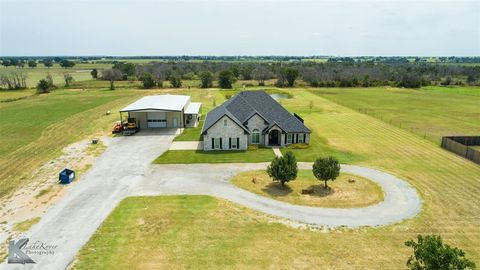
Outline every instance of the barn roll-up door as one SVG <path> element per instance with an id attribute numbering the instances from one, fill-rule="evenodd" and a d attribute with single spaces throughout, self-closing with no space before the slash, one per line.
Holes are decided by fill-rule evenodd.
<path id="1" fill-rule="evenodd" d="M 166 112 L 148 112 L 147 115 L 147 127 L 150 128 L 160 128 L 167 127 Z"/>

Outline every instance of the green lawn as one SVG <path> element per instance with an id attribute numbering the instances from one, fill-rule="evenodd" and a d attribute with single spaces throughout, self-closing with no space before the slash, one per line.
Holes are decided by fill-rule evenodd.
<path id="1" fill-rule="evenodd" d="M 202 139 L 201 132 L 204 122 L 203 118 L 199 123 L 197 127 L 193 128 L 185 128 L 182 133 L 174 138 L 174 141 L 201 141 Z"/>
<path id="2" fill-rule="evenodd" d="M 178 164 L 201 163 L 240 163 L 247 162 L 251 163 L 264 162 L 269 162 L 274 159 L 275 156 L 272 149 L 266 148 L 260 148 L 258 149 L 252 149 L 245 151 L 213 151 L 191 150 L 168 150 L 154 161 L 155 164 Z"/>
<path id="3" fill-rule="evenodd" d="M 480 87 L 427 87 L 419 89 L 381 88 L 315 89 L 311 91 L 316 94 L 365 114 L 370 115 L 392 125 L 402 128 L 436 143 L 440 143 L 442 136 L 453 135 L 480 135 Z"/>
<path id="4" fill-rule="evenodd" d="M 179 207 L 172 207 L 167 198 L 151 198 L 163 202 L 157 206 L 150 201 L 144 202 L 128 210 L 123 205 L 115 212 L 81 252 L 79 265 L 88 268 L 97 263 L 100 267 L 108 268 L 112 262 L 128 263 L 127 268 L 154 268 L 160 265 L 166 268 L 187 268 L 197 262 L 198 268 L 223 268 L 227 265 L 237 269 L 269 268 L 298 269 L 321 267 L 332 269 L 351 269 L 353 264 L 357 269 L 376 269 L 380 264 L 382 269 L 404 269 L 409 250 L 404 246 L 404 241 L 414 238 L 418 234 L 439 234 L 448 244 L 462 248 L 474 262 L 480 262 L 480 166 L 443 149 L 436 144 L 408 131 L 371 116 L 338 104 L 309 91 L 301 89 L 290 89 L 294 98 L 281 101 L 291 112 L 299 112 L 313 132 L 324 138 L 329 147 L 362 158 L 353 163 L 386 171 L 406 180 L 417 189 L 423 201 L 422 212 L 415 218 L 384 227 L 349 230 L 337 230 L 325 233 L 294 229 L 262 221 L 259 214 L 222 201 L 212 200 L 220 206 L 192 218 L 184 217 L 185 213 L 198 210 L 200 202 L 186 203 L 191 197 L 185 197 Z M 155 253 L 155 263 L 144 265 L 145 259 L 134 260 L 134 246 L 131 241 L 138 243 L 153 241 L 145 249 L 145 258 L 151 258 Z M 176 156 L 170 157 L 188 162 L 206 158 L 192 152 L 179 155 L 175 152 Z M 318 150 L 313 147 L 298 153 L 300 159 Z M 102 241 L 106 239 L 118 239 L 120 245 Z M 148 231 L 154 231 L 160 238 L 143 234 Z M 160 240 L 166 233 L 172 236 L 169 240 Z M 149 229 L 141 228 L 142 218 Z M 104 261 L 96 260 L 105 256 L 112 259 Z M 314 104 L 311 114 L 309 106 L 311 100 Z M 215 155 L 213 160 L 218 160 L 221 156 Z M 432 124 L 437 123 L 432 115 Z M 128 214 L 136 216 L 128 219 Z M 239 210 L 230 211 L 231 207 Z"/>
<path id="5" fill-rule="evenodd" d="M 273 219 L 224 201 L 202 196 L 127 199 L 110 217 L 82 250 L 76 268 L 82 269 L 137 268 L 230 268 L 243 269 L 266 268 L 281 269 L 310 268 L 351 269 L 352 265 L 359 269 L 404 269 L 409 250 L 402 244 L 418 234 L 439 233 L 448 244 L 462 248 L 478 265 L 480 258 L 480 166 L 439 147 L 436 139 L 424 139 L 419 133 L 374 114 L 354 106 L 358 100 L 364 102 L 361 108 L 373 108 L 393 117 L 396 113 L 412 125 L 427 129 L 478 133 L 478 115 L 480 109 L 471 105 L 478 104 L 479 88 L 425 89 L 415 90 L 393 89 L 308 89 L 295 88 L 286 90 L 294 97 L 280 101 L 288 110 L 300 114 L 314 134 L 310 148 L 296 151 L 297 160 L 309 160 L 329 153 L 338 155 L 342 161 L 371 167 L 389 172 L 407 181 L 417 189 L 423 200 L 422 212 L 415 218 L 384 227 L 320 232 L 290 228 L 269 222 Z M 0 102 L 1 140 L 6 143 L 0 145 L 0 196 L 27 182 L 32 172 L 42 164 L 58 155 L 63 146 L 102 131 L 109 131 L 119 115 L 104 116 L 106 110 L 114 112 L 142 95 L 165 93 L 191 94 L 193 101 L 200 101 L 211 108 L 226 99 L 222 91 L 215 89 L 166 89 L 146 90 L 122 88 L 114 91 L 95 90 L 62 90 L 46 95 L 37 95 L 11 102 Z M 271 149 L 260 149 L 253 151 L 220 154 L 189 151 L 170 151 L 156 161 L 169 163 L 184 162 L 210 162 L 269 161 L 274 158 Z M 394 103 L 395 97 L 409 96 L 415 107 L 409 106 L 406 97 Z M 363 97 L 371 91 L 373 96 Z M 417 113 L 408 112 L 409 108 Z"/>

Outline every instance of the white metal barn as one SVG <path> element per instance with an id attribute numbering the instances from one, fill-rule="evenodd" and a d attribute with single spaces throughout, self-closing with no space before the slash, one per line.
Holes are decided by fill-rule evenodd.
<path id="1" fill-rule="evenodd" d="M 128 113 L 128 118 L 135 118 L 139 128 L 174 128 L 197 127 L 201 114 L 201 103 L 191 102 L 190 96 L 180 95 L 166 95 L 145 96 L 131 104 L 120 110 L 120 117 L 122 118 L 122 113 Z"/>

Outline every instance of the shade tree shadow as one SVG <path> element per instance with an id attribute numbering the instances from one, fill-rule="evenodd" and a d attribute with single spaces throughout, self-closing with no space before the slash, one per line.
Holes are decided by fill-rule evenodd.
<path id="1" fill-rule="evenodd" d="M 281 182 L 273 182 L 262 188 L 262 190 L 272 196 L 286 196 L 292 192 L 293 190 L 287 185 L 282 186 L 280 183 Z"/>

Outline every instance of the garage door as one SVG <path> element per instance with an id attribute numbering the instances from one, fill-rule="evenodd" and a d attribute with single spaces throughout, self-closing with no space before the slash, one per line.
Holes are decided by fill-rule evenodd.
<path id="1" fill-rule="evenodd" d="M 167 127 L 166 113 L 164 112 L 149 112 L 147 115 L 147 127 L 150 128 L 158 128 Z"/>

